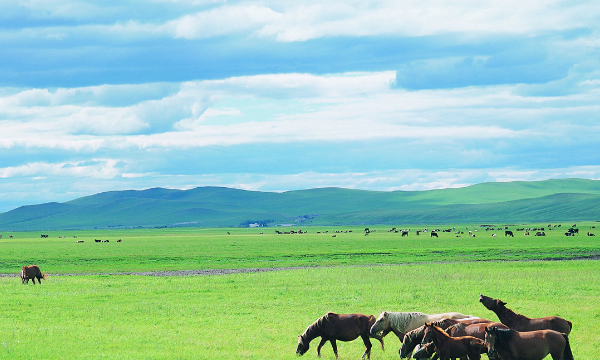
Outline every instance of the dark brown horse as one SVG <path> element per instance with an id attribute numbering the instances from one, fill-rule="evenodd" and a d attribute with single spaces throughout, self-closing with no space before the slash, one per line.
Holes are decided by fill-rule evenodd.
<path id="1" fill-rule="evenodd" d="M 425 324 L 425 333 L 422 341 L 425 343 L 432 341 L 436 347 L 436 352 L 441 360 L 447 360 L 451 358 L 464 358 L 465 356 L 470 360 L 481 360 L 481 353 L 485 353 L 486 349 L 484 341 L 478 338 L 470 336 L 452 337 L 445 333 L 441 328 L 431 324 Z"/>
<path id="2" fill-rule="evenodd" d="M 338 314 L 329 312 L 309 326 L 299 338 L 296 354 L 303 355 L 309 348 L 309 343 L 317 337 L 322 337 L 317 349 L 317 355 L 320 356 L 320 351 L 323 345 L 329 340 L 331 344 L 337 360 L 338 356 L 336 340 L 345 341 L 350 341 L 354 340 L 360 336 L 365 344 L 366 350 L 362 357 L 366 356 L 369 360 L 372 346 L 370 339 L 370 329 L 376 319 L 373 315 L 368 316 L 363 314 Z M 379 336 L 371 336 L 380 341 L 383 350 L 384 344 L 383 339 Z"/>
<path id="3" fill-rule="evenodd" d="M 550 354 L 553 360 L 573 360 L 573 356 L 570 347 L 567 335 L 553 330 L 541 330 L 521 332 L 510 329 L 499 329 L 495 327 L 486 328 L 485 343 L 489 354 L 497 353 L 502 360 L 541 360 Z"/>
<path id="4" fill-rule="evenodd" d="M 516 313 L 510 309 L 506 308 L 506 303 L 500 300 L 491 298 L 480 294 L 479 301 L 488 309 L 494 312 L 502 323 L 510 328 L 518 331 L 549 330 L 554 330 L 568 335 L 572 328 L 572 322 L 569 321 L 557 316 L 550 316 L 539 318 L 530 318 L 520 314 Z"/>
<path id="5" fill-rule="evenodd" d="M 41 279 L 46 279 L 46 275 L 42 275 L 40 268 L 36 265 L 31 265 L 27 266 L 23 266 L 21 273 L 22 284 L 27 283 L 28 285 L 29 279 L 32 279 L 34 285 L 35 283 L 35 279 L 37 278 L 39 284 L 41 284 Z"/>

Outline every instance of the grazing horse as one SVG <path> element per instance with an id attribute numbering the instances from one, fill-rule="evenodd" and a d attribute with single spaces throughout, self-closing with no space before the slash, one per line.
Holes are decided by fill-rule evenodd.
<path id="1" fill-rule="evenodd" d="M 431 324 L 425 324 L 425 333 L 423 339 L 424 344 L 433 340 L 437 353 L 441 360 L 447 360 L 451 358 L 462 358 L 466 356 L 469 360 L 477 360 L 481 359 L 481 353 L 485 353 L 487 349 L 483 340 L 470 336 L 452 337 L 447 334 L 440 328 Z"/>
<path id="2" fill-rule="evenodd" d="M 46 279 L 46 275 L 42 275 L 40 268 L 36 265 L 31 265 L 27 266 L 23 266 L 22 269 L 21 274 L 22 284 L 26 283 L 28 284 L 30 278 L 32 280 L 34 285 L 35 283 L 36 277 L 37 279 L 39 284 L 41 284 L 41 279 Z"/>
<path id="3" fill-rule="evenodd" d="M 550 354 L 553 360 L 573 360 L 573 356 L 570 347 L 567 335 L 553 330 L 539 330 L 535 331 L 521 332 L 510 329 L 499 329 L 495 327 L 485 328 L 485 343 L 489 354 L 497 353 L 502 360 L 541 360 Z"/>
<path id="4" fill-rule="evenodd" d="M 381 336 L 369 336 L 369 330 L 375 319 L 373 315 L 368 316 L 363 314 L 338 314 L 329 312 L 307 327 L 303 335 L 300 335 L 296 352 L 297 355 L 302 355 L 309 349 L 309 345 L 312 340 L 320 336 L 321 340 L 317 348 L 317 354 L 320 358 L 320 351 L 323 345 L 329 340 L 331 344 L 337 360 L 338 356 L 336 340 L 345 341 L 350 341 L 354 340 L 360 336 L 365 344 L 366 350 L 362 357 L 363 359 L 366 355 L 369 360 L 372 346 L 369 338 L 372 337 L 380 341 L 383 350 L 385 345 Z"/>
<path id="5" fill-rule="evenodd" d="M 465 315 L 461 313 L 455 312 L 436 314 L 427 314 L 420 312 L 393 312 L 383 311 L 372 326 L 370 331 L 371 335 L 377 334 L 383 331 L 385 336 L 389 331 L 393 331 L 401 341 L 403 339 L 406 333 L 419 327 L 424 325 L 426 323 L 446 319 L 463 319 L 467 318 L 476 319 L 470 315 Z"/>
<path id="6" fill-rule="evenodd" d="M 568 335 L 572 328 L 572 322 L 569 321 L 557 316 L 551 316 L 539 318 L 530 318 L 512 311 L 512 310 L 505 307 L 506 303 L 500 300 L 491 298 L 480 294 L 479 301 L 489 310 L 493 311 L 498 317 L 501 323 L 512 329 L 519 331 L 547 330 L 554 330 Z"/>

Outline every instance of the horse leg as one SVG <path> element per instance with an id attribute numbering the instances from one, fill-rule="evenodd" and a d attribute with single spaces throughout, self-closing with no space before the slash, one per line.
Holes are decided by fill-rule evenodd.
<path id="1" fill-rule="evenodd" d="M 335 338 L 331 339 L 330 340 L 335 356 L 337 360 L 338 358 L 337 344 Z"/>
<path id="2" fill-rule="evenodd" d="M 365 356 L 367 356 L 367 359 L 370 359 L 370 355 L 372 346 L 372 344 L 368 336 L 367 335 L 363 335 L 362 337 L 366 350 L 362 357 L 364 359 Z"/>
<path id="3" fill-rule="evenodd" d="M 317 354 L 319 358 L 321 355 L 320 353 L 321 349 L 326 342 L 328 340 L 322 337 L 320 342 L 317 348 Z"/>

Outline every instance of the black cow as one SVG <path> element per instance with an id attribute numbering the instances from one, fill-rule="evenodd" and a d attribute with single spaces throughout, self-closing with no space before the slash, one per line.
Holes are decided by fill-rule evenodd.
<path id="1" fill-rule="evenodd" d="M 435 232 L 431 232 L 430 235 L 430 237 L 438 237 L 438 234 Z"/>
<path id="2" fill-rule="evenodd" d="M 512 231 L 508 230 L 506 230 L 505 233 L 505 237 L 508 236 L 514 237 L 514 235 Z"/>

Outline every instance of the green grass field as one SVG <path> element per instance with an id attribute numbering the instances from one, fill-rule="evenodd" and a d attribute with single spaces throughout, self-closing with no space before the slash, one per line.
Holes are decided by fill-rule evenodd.
<path id="1" fill-rule="evenodd" d="M 39 233 L 14 233 L 11 240 L 6 233 L 0 241 L 0 273 L 17 274 L 25 263 L 37 263 L 50 277 L 40 285 L 21 285 L 18 277 L 0 277 L 0 359 L 295 359 L 296 338 L 313 321 L 328 311 L 343 313 L 358 312 L 377 315 L 383 310 L 436 312 L 457 311 L 496 320 L 495 315 L 477 302 L 480 293 L 506 301 L 511 309 L 531 317 L 558 315 L 575 323 L 570 341 L 576 359 L 595 359 L 600 343 L 597 336 L 600 332 L 600 263 L 596 260 L 557 261 L 491 261 L 582 257 L 600 255 L 600 245 L 596 238 L 584 236 L 587 231 L 595 231 L 591 224 L 578 224 L 583 233 L 574 237 L 564 237 L 566 229 L 546 231 L 546 238 L 515 234 L 515 238 L 507 238 L 498 230 L 496 239 L 479 229 L 475 238 L 444 233 L 437 239 L 411 233 L 408 237 L 386 232 L 387 228 L 376 227 L 377 232 L 365 237 L 361 228 L 307 228 L 310 234 L 278 235 L 267 229 L 230 229 L 230 236 L 225 229 L 170 229 L 87 232 L 51 232 L 49 239 L 39 239 Z M 332 266 L 271 272 L 212 276 L 165 277 L 112 275 L 61 276 L 57 274 L 156 270 L 304 266 Z M 372 359 L 397 359 L 400 342 L 392 335 L 387 335 L 385 353 L 375 344 Z M 341 359 L 359 359 L 364 350 L 361 340 L 338 344 Z M 335 358 L 328 343 L 322 351 L 324 360 Z M 315 358 L 317 341 L 303 358 Z M 95 243 L 93 239 L 110 239 L 109 243 Z"/>

